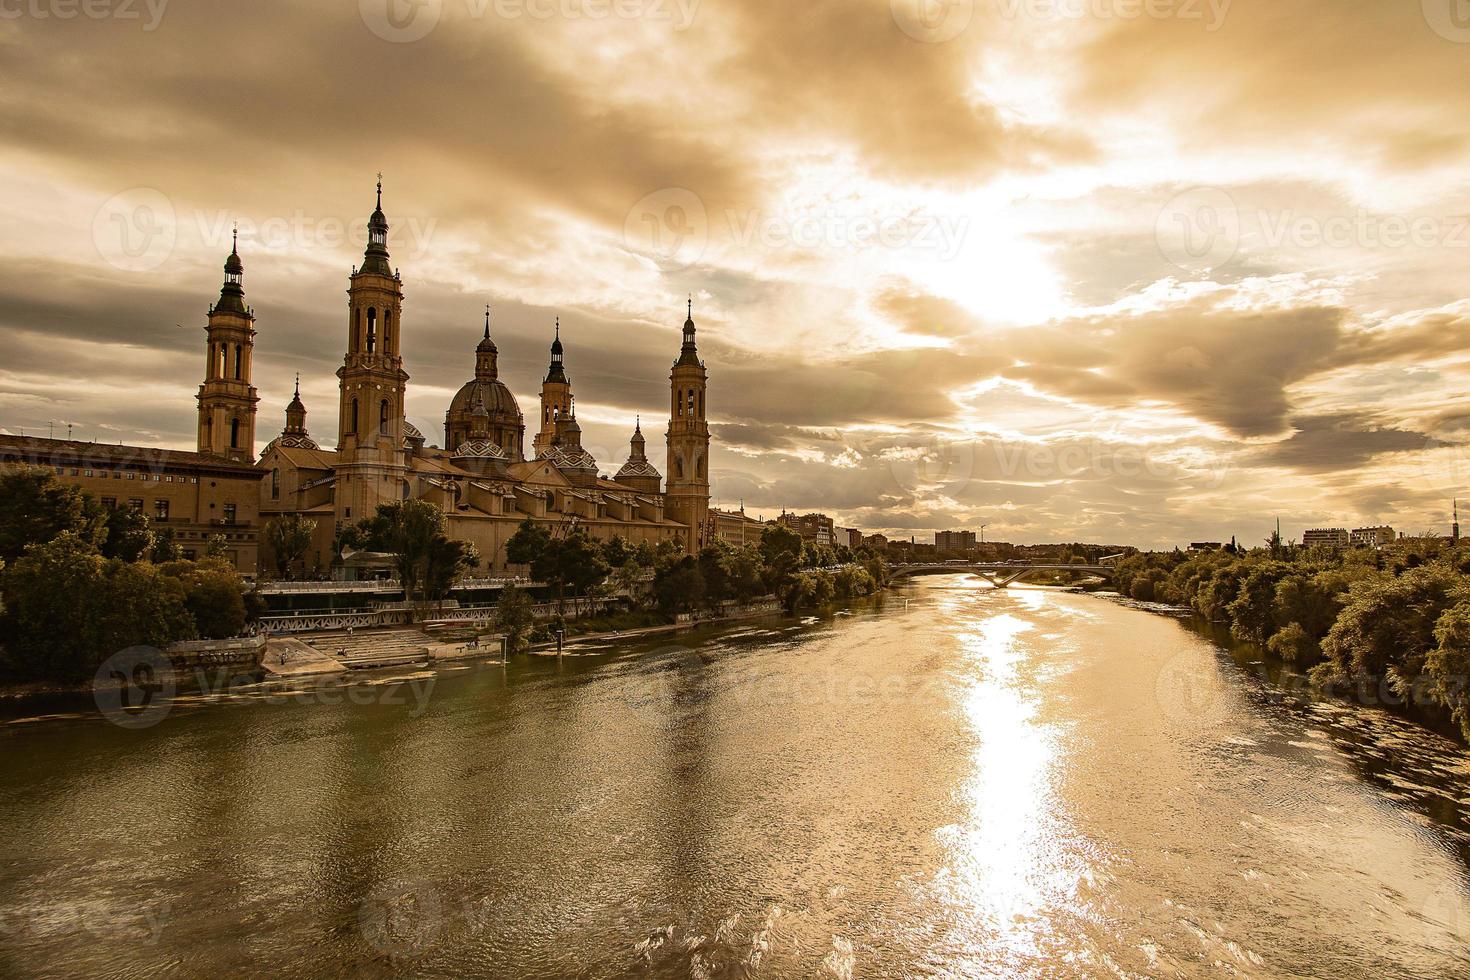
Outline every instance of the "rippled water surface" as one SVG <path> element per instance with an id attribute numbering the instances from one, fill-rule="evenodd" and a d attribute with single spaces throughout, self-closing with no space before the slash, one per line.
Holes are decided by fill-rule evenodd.
<path id="1" fill-rule="evenodd" d="M 126 732 L 93 715 L 11 719 L 0 727 L 0 976 L 379 975 L 538 977 L 1161 976 L 1470 977 L 1470 888 L 1466 872 L 1470 758 L 1449 742 L 1388 715 L 1283 699 L 1214 644 L 1175 620 L 1097 597 L 1034 589 L 992 590 L 965 576 L 912 582 L 877 604 L 825 619 L 763 621 L 609 648 L 575 659 L 449 668 L 331 695 L 289 699 L 260 693 L 181 700 L 156 727 Z"/>

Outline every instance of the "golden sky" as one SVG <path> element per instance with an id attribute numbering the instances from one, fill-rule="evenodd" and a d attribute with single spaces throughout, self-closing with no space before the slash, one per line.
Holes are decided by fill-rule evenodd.
<path id="1" fill-rule="evenodd" d="M 376 173 L 383 172 L 392 259 L 405 280 L 404 340 L 411 420 L 437 443 L 450 394 L 469 377 L 488 302 L 503 376 L 531 417 L 558 315 L 588 449 L 615 471 L 638 412 L 659 465 L 669 371 L 690 292 L 710 374 L 715 498 L 753 513 L 822 509 L 844 524 L 906 536 L 987 523 L 986 538 L 1169 545 L 1323 525 L 1389 524 L 1410 532 L 1447 527 L 1450 499 L 1470 486 L 1466 327 L 1470 319 L 1470 4 L 1440 0 L 305 0 L 0 0 L 0 427 L 35 433 L 68 421 L 80 437 L 192 448 L 205 319 L 238 221 L 247 298 L 256 311 L 260 446 L 276 435 L 298 370 L 313 436 L 332 441 L 348 272 L 361 255 Z"/>

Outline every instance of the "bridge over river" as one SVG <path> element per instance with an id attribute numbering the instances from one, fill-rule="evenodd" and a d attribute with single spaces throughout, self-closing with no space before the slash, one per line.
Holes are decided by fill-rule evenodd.
<path id="1" fill-rule="evenodd" d="M 963 572 L 973 573 L 985 579 L 996 588 L 1004 588 L 1035 573 L 1042 572 L 1052 573 L 1063 572 L 1085 573 L 1111 579 L 1115 571 L 1112 565 L 1048 562 L 981 562 L 951 561 L 947 562 L 898 564 L 891 566 L 891 579 L 920 574 Z"/>

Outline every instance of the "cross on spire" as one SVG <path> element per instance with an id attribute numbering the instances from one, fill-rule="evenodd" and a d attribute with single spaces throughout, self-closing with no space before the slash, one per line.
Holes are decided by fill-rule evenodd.
<path id="1" fill-rule="evenodd" d="M 485 338 L 489 338 L 490 309 L 490 305 L 486 303 L 485 312 L 485 323 L 484 334 Z"/>
<path id="2" fill-rule="evenodd" d="M 382 181 L 383 176 L 382 172 L 378 172 L 377 177 L 377 207 L 381 210 L 381 203 Z"/>
<path id="3" fill-rule="evenodd" d="M 295 376 L 295 395 L 299 397 L 299 385 L 300 375 L 298 371 Z"/>
<path id="4" fill-rule="evenodd" d="M 233 226 L 232 235 L 232 254 L 237 254 L 238 236 L 238 222 L 235 222 Z"/>

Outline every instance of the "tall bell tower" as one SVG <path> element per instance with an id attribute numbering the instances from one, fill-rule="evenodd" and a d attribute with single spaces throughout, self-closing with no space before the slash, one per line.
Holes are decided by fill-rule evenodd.
<path id="1" fill-rule="evenodd" d="M 204 380 L 197 393 L 198 409 L 197 445 L 199 453 L 221 457 L 235 462 L 250 463 L 254 460 L 256 406 L 259 400 L 256 389 L 251 383 L 255 316 L 244 303 L 243 270 L 236 237 L 224 267 L 225 277 L 219 300 L 209 311 L 207 325 L 207 359 Z"/>
<path id="2" fill-rule="evenodd" d="M 538 459 L 556 442 L 558 421 L 572 414 L 571 384 L 564 368 L 564 350 L 559 334 L 559 316 L 556 323 L 554 340 L 550 349 L 550 361 L 547 374 L 543 381 L 540 398 L 541 425 L 533 439 L 533 451 Z"/>
<path id="3" fill-rule="evenodd" d="M 671 375 L 671 416 L 666 438 L 667 454 L 665 515 L 670 519 L 687 526 L 686 551 L 695 555 L 703 545 L 709 512 L 710 491 L 708 463 L 710 438 L 706 409 L 707 372 L 697 353 L 691 297 L 683 330 L 683 342 L 680 355 L 674 364 Z"/>
<path id="4" fill-rule="evenodd" d="M 381 206 L 381 174 L 377 186 L 377 205 L 368 223 L 368 240 L 362 265 L 350 276 L 348 343 L 343 365 L 338 370 L 340 396 L 335 498 L 338 525 L 373 516 L 378 504 L 405 497 L 408 489 L 405 444 L 405 391 L 408 378 L 401 357 L 401 278 L 390 268 L 387 241 L 389 227 Z"/>

